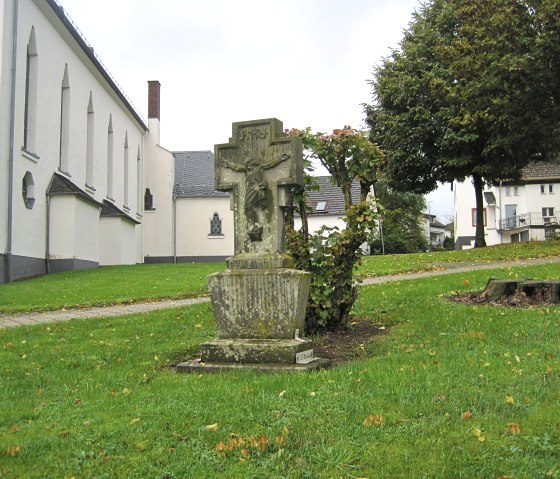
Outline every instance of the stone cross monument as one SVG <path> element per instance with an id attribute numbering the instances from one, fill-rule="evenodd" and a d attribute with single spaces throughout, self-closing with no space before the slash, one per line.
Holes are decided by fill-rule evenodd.
<path id="1" fill-rule="evenodd" d="M 201 359 L 178 364 L 177 371 L 221 370 L 241 367 L 269 371 L 292 371 L 316 369 L 330 365 L 329 361 L 314 357 L 310 339 L 303 339 L 305 314 L 310 284 L 310 273 L 293 269 L 293 259 L 284 251 L 284 209 L 291 205 L 291 187 L 303 184 L 302 142 L 300 138 L 286 136 L 282 129 L 282 124 L 277 118 L 234 123 L 232 136 L 228 143 L 215 146 L 216 189 L 230 192 L 234 217 L 235 254 L 227 260 L 227 271 L 210 275 L 208 280 L 213 310 L 217 325 L 217 339 L 201 345 Z"/>

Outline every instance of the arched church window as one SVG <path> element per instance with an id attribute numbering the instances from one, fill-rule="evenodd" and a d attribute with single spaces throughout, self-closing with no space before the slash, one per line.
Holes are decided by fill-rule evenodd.
<path id="1" fill-rule="evenodd" d="M 210 221 L 210 236 L 223 236 L 222 229 L 222 220 L 217 212 L 214 212 L 212 219 Z"/>
<path id="2" fill-rule="evenodd" d="M 149 188 L 146 188 L 144 198 L 144 210 L 154 210 L 153 203 L 153 197 L 151 193 Z"/>
<path id="3" fill-rule="evenodd" d="M 36 122 L 37 108 L 37 88 L 38 66 L 38 57 L 35 30 L 33 26 L 32 28 L 27 46 L 26 67 L 25 96 L 24 113 L 24 149 L 31 153 L 35 153 Z"/>

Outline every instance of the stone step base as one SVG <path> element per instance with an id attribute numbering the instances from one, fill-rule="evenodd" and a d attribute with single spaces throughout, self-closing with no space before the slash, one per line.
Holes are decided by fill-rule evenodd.
<path id="1" fill-rule="evenodd" d="M 308 361 L 313 356 L 312 343 L 310 340 L 302 339 L 215 339 L 201 345 L 201 361 L 205 363 L 265 363 L 294 364 L 298 362 L 298 358 L 307 358 L 300 362 Z"/>
<path id="2" fill-rule="evenodd" d="M 316 358 L 312 361 L 305 364 L 261 363 L 203 363 L 200 359 L 188 361 L 178 364 L 175 369 L 178 373 L 217 373 L 235 370 L 246 370 L 265 373 L 278 373 L 301 372 L 305 372 L 328 368 L 332 365 L 331 360 L 320 358 Z"/>

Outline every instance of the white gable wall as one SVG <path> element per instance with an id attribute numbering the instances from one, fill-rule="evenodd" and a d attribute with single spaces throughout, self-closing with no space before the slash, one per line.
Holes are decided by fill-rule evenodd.
<path id="1" fill-rule="evenodd" d="M 177 212 L 177 257 L 188 259 L 194 257 L 214 258 L 219 259 L 234 255 L 234 236 L 233 213 L 230 209 L 230 197 L 208 197 L 206 198 L 177 198 L 176 202 Z M 222 228 L 223 236 L 210 236 L 210 222 L 215 211 L 222 220 Z"/>
<path id="2" fill-rule="evenodd" d="M 69 111 L 68 177 L 76 186 L 85 191 L 100 203 L 108 197 L 107 184 L 108 130 L 109 120 L 112 116 L 113 138 L 113 197 L 115 206 L 127 212 L 132 218 L 141 219 L 142 205 L 138 200 L 141 196 L 137 188 L 142 167 L 144 130 L 55 14 L 44 0 L 19 0 L 17 32 L 17 57 L 15 93 L 13 167 L 13 208 L 12 255 L 43 260 L 46 254 L 46 192 L 53 174 L 59 170 L 62 82 L 66 65 L 68 70 L 70 104 Z M 4 22 L 0 50 L 1 54 L 0 145 L 0 189 L 2 197 L 0 204 L 0 253 L 7 254 L 7 180 L 8 174 L 11 78 L 11 1 L 2 0 L 0 10 Z M 31 152 L 23 151 L 24 137 L 25 86 L 27 46 L 32 27 L 35 32 L 37 51 L 36 140 Z M 90 137 L 93 145 L 93 173 L 92 188 L 86 187 L 87 126 L 90 94 L 93 108 L 93 133 Z M 22 180 L 27 171 L 32 175 L 35 185 L 35 202 L 32 209 L 27 209 L 22 197 Z M 99 246 L 88 240 L 76 249 L 88 259 L 99 261 Z M 136 259 L 142 260 L 141 233 L 129 245 Z M 128 140 L 128 198 L 125 198 L 125 136 Z M 114 259 L 121 263 L 124 258 Z"/>

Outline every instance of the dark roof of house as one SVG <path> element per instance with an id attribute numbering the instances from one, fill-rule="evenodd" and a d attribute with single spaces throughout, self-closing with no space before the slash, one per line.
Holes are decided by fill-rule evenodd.
<path id="1" fill-rule="evenodd" d="M 47 3 L 69 32 L 85 54 L 97 69 L 109 85 L 117 95 L 144 131 L 148 130 L 146 123 L 126 95 L 122 89 L 113 78 L 96 54 L 92 46 L 88 42 L 66 13 L 62 6 L 58 5 L 55 0 L 47 0 Z"/>
<path id="2" fill-rule="evenodd" d="M 543 178 L 560 177 L 560 164 L 540 162 L 536 163 L 532 163 L 522 169 L 522 179 L 527 180 L 535 178 Z"/>
<path id="3" fill-rule="evenodd" d="M 124 219 L 134 224 L 140 224 L 140 222 L 132 218 L 127 214 L 121 210 L 112 203 L 104 199 L 100 217 L 119 217 Z"/>
<path id="4" fill-rule="evenodd" d="M 211 151 L 207 150 L 201 151 L 185 151 L 173 152 L 175 168 L 175 173 L 173 195 L 176 197 L 227 197 L 228 193 L 219 191 L 215 189 L 214 155 Z"/>
<path id="5" fill-rule="evenodd" d="M 332 183 L 330 176 L 319 176 L 314 178 L 319 187 L 319 191 L 308 191 L 308 205 L 312 210 L 311 214 L 321 215 L 330 214 L 345 214 L 345 208 L 344 197 L 340 188 Z M 353 202 L 360 200 L 360 185 L 358 181 L 354 181 L 352 185 L 351 194 Z M 317 211 L 317 204 L 325 201 L 325 208 L 321 211 Z"/>
<path id="6" fill-rule="evenodd" d="M 103 205 L 94 198 L 74 184 L 70 179 L 65 176 L 58 173 L 54 173 L 46 193 L 50 196 L 55 196 L 72 195 L 77 196 L 97 206 L 102 207 Z"/>

